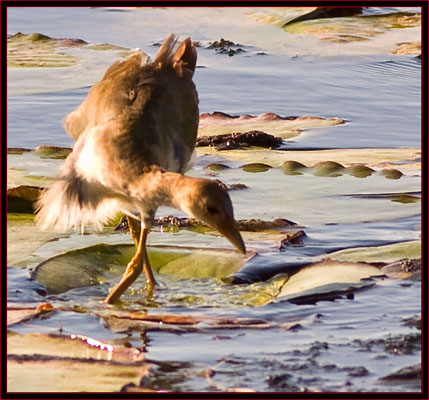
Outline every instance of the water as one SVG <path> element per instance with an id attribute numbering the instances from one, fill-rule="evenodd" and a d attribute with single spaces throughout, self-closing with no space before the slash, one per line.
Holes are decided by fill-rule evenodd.
<path id="1" fill-rule="evenodd" d="M 190 13 L 183 9 L 146 9 L 122 12 L 107 12 L 103 9 L 50 7 L 44 8 L 31 8 L 9 8 L 7 32 L 11 34 L 21 31 L 25 33 L 40 32 L 58 38 L 66 37 L 81 38 L 92 43 L 111 43 L 132 48 L 138 47 L 152 55 L 157 51 L 152 42 L 158 42 L 169 32 L 177 32 L 183 37 L 189 34 L 194 40 L 207 42 L 224 38 L 249 46 L 247 54 L 230 57 L 203 48 L 199 49 L 198 66 L 195 79 L 199 94 L 201 112 L 223 111 L 232 114 L 273 112 L 283 115 L 312 115 L 344 118 L 349 122 L 345 125 L 331 130 L 314 130 L 289 144 L 287 148 L 416 147 L 420 146 L 420 101 L 421 69 L 419 60 L 408 56 L 395 56 L 387 54 L 368 54 L 360 48 L 355 49 L 357 55 L 329 54 L 319 55 L 304 53 L 297 56 L 290 47 L 301 43 L 304 48 L 319 51 L 295 35 L 279 36 L 271 25 L 259 23 L 245 16 L 245 12 L 235 9 L 228 16 L 223 9 L 194 10 Z M 71 90 L 56 92 L 64 79 L 53 79 L 41 87 L 35 83 L 34 93 L 23 96 L 14 96 L 13 84 L 22 77 L 10 70 L 8 106 L 8 147 L 34 147 L 41 144 L 72 145 L 71 141 L 61 128 L 61 119 L 84 98 L 89 87 L 76 87 Z M 193 12 L 199 23 L 186 24 Z M 109 63 L 99 66 L 98 80 Z M 223 16 L 213 21 L 210 13 L 218 13 Z M 255 55 L 260 50 L 266 51 L 267 55 Z M 138 27 L 144 26 L 145 30 L 140 35 Z M 81 21 L 78 28 L 73 22 L 77 19 Z M 208 28 L 205 23 L 209 17 L 211 21 Z M 155 21 L 163 19 L 163 26 Z M 282 38 L 288 42 L 279 43 Z M 109 26 L 115 29 L 102 28 Z"/>
<path id="2" fill-rule="evenodd" d="M 261 319 L 269 325 L 267 329 L 197 326 L 197 331 L 174 333 L 160 329 L 114 329 L 101 315 L 109 309 L 100 302 L 112 282 L 47 297 L 40 284 L 28 281 L 29 271 L 11 266 L 8 273 L 8 301 L 35 304 L 48 300 L 58 309 L 52 315 L 13 325 L 11 331 L 19 333 L 49 333 L 78 334 L 118 343 L 127 340 L 132 347 L 144 349 L 146 357 L 156 363 L 148 379 L 152 388 L 179 391 L 208 391 L 239 387 L 263 391 L 420 391 L 420 386 L 415 381 L 405 381 L 393 386 L 378 379 L 397 370 L 420 362 L 420 331 L 405 323 L 421 315 L 421 285 L 419 281 L 376 278 L 373 286 L 336 299 L 309 305 L 296 305 L 286 301 L 276 301 L 261 307 L 215 304 L 181 303 L 174 295 L 184 293 L 195 296 L 232 290 L 212 279 L 191 281 L 162 275 L 159 299 L 147 297 L 140 281 L 137 294 L 125 296 L 124 310 L 181 315 Z M 265 12 L 270 8 L 160 8 L 116 9 L 72 7 L 8 7 L 7 34 L 39 32 L 57 38 L 67 37 L 83 39 L 91 43 L 110 43 L 131 48 L 138 47 L 153 56 L 158 48 L 152 45 L 171 31 L 201 42 L 195 79 L 199 94 L 201 113 L 219 111 L 237 115 L 272 112 L 287 116 L 311 115 L 346 119 L 346 125 L 308 130 L 284 144 L 284 149 L 391 148 L 421 147 L 421 63 L 416 57 L 389 54 L 395 43 L 416 40 L 416 28 L 394 29 L 370 41 L 336 45 L 321 44 L 313 37 L 288 33 L 271 24 L 259 22 L 249 17 L 248 13 Z M 356 198 L 350 195 L 420 191 L 420 175 L 407 174 L 399 180 L 390 180 L 375 174 L 364 179 L 344 175 L 336 178 L 316 177 L 310 174 L 287 176 L 279 168 L 257 174 L 247 173 L 238 168 L 241 162 L 226 160 L 233 167 L 216 176 L 226 183 L 245 183 L 249 190 L 231 192 L 237 218 L 290 218 L 302 226 L 307 235 L 303 245 L 280 253 L 271 239 L 248 241 L 248 247 L 261 253 L 255 264 L 249 263 L 241 273 L 257 279 L 267 279 L 291 264 L 343 248 L 385 244 L 419 239 L 421 230 L 420 203 L 401 204 L 388 199 Z M 63 130 L 60 120 L 84 99 L 90 87 L 118 55 L 85 53 L 83 66 L 60 69 L 8 69 L 7 142 L 9 147 L 35 148 L 40 145 L 72 146 L 72 141 Z M 120 243 L 129 240 L 125 235 L 110 234 L 70 237 L 44 244 L 32 253 L 39 258 L 49 257 L 74 248 L 101 242 Z M 153 232 L 149 237 L 150 244 L 165 244 L 228 247 L 227 240 L 182 231 L 174 236 Z M 9 166 L 31 170 L 33 175 L 53 175 L 61 161 L 38 160 L 32 155 L 9 156 Z M 207 43 L 221 38 L 240 43 L 247 52 L 230 57 L 205 48 Z M 202 156 L 190 174 L 205 177 L 203 167 L 211 158 Z M 371 8 L 368 13 L 390 12 L 395 9 Z M 74 307 L 83 307 L 87 312 L 74 312 Z M 246 285 L 238 285 L 236 291 L 246 289 Z M 211 370 L 210 380 L 202 373 Z"/>

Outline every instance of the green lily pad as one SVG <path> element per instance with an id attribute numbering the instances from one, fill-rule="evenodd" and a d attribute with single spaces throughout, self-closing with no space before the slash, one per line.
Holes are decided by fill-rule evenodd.
<path id="1" fill-rule="evenodd" d="M 43 188 L 53 181 L 53 178 L 50 177 L 36 176 L 29 175 L 29 170 L 8 167 L 8 188 L 13 188 L 21 186 L 30 186 Z"/>
<path id="2" fill-rule="evenodd" d="M 68 67 L 76 65 L 80 62 L 79 58 L 64 49 L 68 48 L 83 48 L 100 51 L 125 51 L 129 49 L 123 47 L 105 43 L 90 45 L 82 39 L 58 38 L 53 38 L 39 33 L 25 34 L 18 32 L 17 34 L 9 36 L 7 42 L 7 61 L 8 67 L 23 67 L 27 68 L 42 67 Z"/>
<path id="3" fill-rule="evenodd" d="M 224 164 L 218 163 L 210 163 L 212 164 L 207 164 L 204 168 L 214 172 L 223 171 L 221 170 L 229 169 L 230 167 Z"/>
<path id="4" fill-rule="evenodd" d="M 290 175 L 302 175 L 303 172 L 300 172 L 308 168 L 305 165 L 299 162 L 291 160 L 290 160 L 283 162 L 282 167 L 285 174 Z"/>
<path id="5" fill-rule="evenodd" d="M 358 178 L 365 178 L 371 175 L 374 171 L 373 169 L 361 164 L 355 164 L 357 165 L 352 165 L 350 166 L 346 169 L 349 174 L 354 176 Z"/>
<path id="6" fill-rule="evenodd" d="M 265 172 L 272 168 L 270 165 L 263 163 L 247 163 L 249 164 L 242 165 L 240 168 L 247 172 L 256 173 L 261 172 Z"/>
<path id="7" fill-rule="evenodd" d="M 42 190 L 40 187 L 28 186 L 19 186 L 7 190 L 7 209 L 8 213 L 25 213 L 30 214 L 34 212 L 35 202 L 37 201 Z"/>
<path id="8" fill-rule="evenodd" d="M 379 269 L 370 265 L 362 263 L 355 263 L 327 260 L 309 266 L 302 269 L 290 277 L 288 281 L 283 285 L 277 298 L 290 301 L 313 302 L 328 297 L 333 294 L 345 293 L 374 284 L 366 279 L 371 277 L 382 275 Z"/>
<path id="9" fill-rule="evenodd" d="M 125 385 L 131 383 L 138 384 L 149 368 L 142 355 L 138 350 L 100 341 L 79 335 L 61 336 L 57 335 L 31 334 L 20 335 L 9 333 L 7 338 L 8 352 L 7 373 L 8 390 L 12 392 L 83 392 L 105 392 L 112 391 L 117 392 Z"/>
<path id="10" fill-rule="evenodd" d="M 403 174 L 402 172 L 396 169 L 384 169 L 379 172 L 388 179 L 400 179 Z"/>
<path id="11" fill-rule="evenodd" d="M 109 50 L 119 50 L 126 51 L 130 49 L 124 47 L 106 43 L 99 43 L 101 44 L 97 44 L 89 45 L 88 48 L 92 50 L 104 51 Z"/>
<path id="12" fill-rule="evenodd" d="M 331 259 L 339 261 L 360 262 L 377 262 L 390 263 L 400 259 L 408 258 L 409 259 L 417 258 L 421 256 L 421 241 L 408 241 L 399 243 L 380 246 L 365 247 L 352 249 L 347 249 L 328 254 Z"/>
<path id="13" fill-rule="evenodd" d="M 237 132 L 260 131 L 286 139 L 298 136 L 304 129 L 312 127 L 323 127 L 344 124 L 345 120 L 338 118 L 326 118 L 313 116 L 293 117 L 284 117 L 271 113 L 265 113 L 258 116 L 246 115 L 234 116 L 221 112 L 213 112 L 212 114 L 208 113 L 202 114 L 199 121 L 198 137 L 207 136 L 230 134 Z"/>
<path id="14" fill-rule="evenodd" d="M 331 177 L 341 176 L 344 170 L 345 169 L 343 165 L 339 164 L 338 162 L 330 161 L 323 161 L 316 164 L 312 167 L 315 175 L 318 176 L 333 176 Z"/>
<path id="15" fill-rule="evenodd" d="M 250 151 L 239 149 L 222 151 L 221 155 L 227 159 L 244 162 L 259 163 L 265 163 L 274 167 L 281 166 L 285 163 L 286 168 L 294 168 L 298 171 L 309 165 L 316 165 L 322 162 L 334 162 L 340 164 L 347 169 L 343 172 L 347 172 L 353 175 L 361 171 L 364 175 L 375 170 L 386 170 L 394 169 L 398 172 L 392 172 L 392 176 L 399 176 L 399 172 L 410 174 L 416 174 L 421 175 L 421 149 L 415 148 L 411 148 L 343 149 L 321 150 L 294 151 L 274 150 L 270 150 L 255 148 Z M 219 153 L 215 149 L 208 147 L 196 149 L 198 156 L 209 155 L 218 155 Z M 390 171 L 386 171 L 382 174 L 389 175 Z M 287 165 L 292 159 L 294 164 Z M 350 172 L 347 168 L 351 168 Z"/>
<path id="16" fill-rule="evenodd" d="M 14 303 L 12 306 L 8 304 L 7 309 L 7 324 L 8 326 L 30 320 L 39 316 L 42 314 L 50 313 L 54 309 L 50 303 L 43 303 L 36 307 L 30 307 Z"/>
<path id="17" fill-rule="evenodd" d="M 7 213 L 7 236 L 8 240 L 7 247 L 7 264 L 11 266 L 26 267 L 30 261 L 36 262 L 36 263 L 41 261 L 39 257 L 33 257 L 33 253 L 41 246 L 45 243 L 66 236 L 65 234 L 60 234 L 47 231 L 42 231 L 34 223 L 34 214 L 23 214 Z"/>
<path id="18" fill-rule="evenodd" d="M 39 146 L 33 151 L 42 158 L 60 159 L 64 159 L 70 154 L 72 150 L 71 148 L 54 146 Z"/>
<path id="19" fill-rule="evenodd" d="M 416 196 L 407 194 L 402 194 L 398 193 L 400 194 L 395 194 L 391 196 L 391 200 L 395 202 L 398 202 L 404 204 L 415 203 L 421 201 L 421 197 Z"/>
<path id="20" fill-rule="evenodd" d="M 33 150 L 29 149 L 23 148 L 9 148 L 8 146 L 7 150 L 7 154 L 21 155 L 25 152 L 29 152 Z"/>
<path id="21" fill-rule="evenodd" d="M 278 8 L 250 14 L 254 19 L 279 26 L 289 33 L 314 36 L 325 42 L 334 43 L 344 43 L 360 41 L 367 41 L 392 29 L 416 27 L 421 25 L 421 15 L 419 14 L 404 12 L 397 12 L 386 14 L 371 15 L 335 14 L 336 9 L 326 10 L 326 8 L 320 7 L 316 10 L 299 8 L 285 9 L 278 9 Z M 326 11 L 330 12 L 329 16 Z"/>
<path id="22" fill-rule="evenodd" d="M 32 273 L 32 278 L 44 284 L 49 293 L 60 293 L 74 288 L 90 286 L 115 278 L 123 273 L 126 266 L 136 251 L 134 246 L 126 245 L 111 246 L 102 244 L 74 250 L 50 258 L 37 266 Z M 208 277 L 221 278 L 231 274 L 241 268 L 246 258 L 235 251 L 192 249 L 187 248 L 147 247 L 148 255 L 153 271 L 160 274 L 171 274 L 182 277 L 191 278 L 204 278 Z"/>
<path id="23" fill-rule="evenodd" d="M 397 43 L 397 48 L 393 51 L 392 52 L 393 54 L 404 55 L 409 54 L 416 55 L 420 55 L 421 53 L 421 43 L 420 41 L 417 41 L 413 42 Z"/>
<path id="24" fill-rule="evenodd" d="M 36 33 L 26 35 L 19 32 L 9 37 L 7 41 L 7 61 L 8 67 L 67 67 L 77 64 L 79 61 L 77 57 L 58 51 L 57 48 L 62 47 L 82 46 L 86 44 L 84 41 L 74 40 L 74 43 L 70 38 L 69 42 L 61 39 L 55 39 L 42 34 Z"/>

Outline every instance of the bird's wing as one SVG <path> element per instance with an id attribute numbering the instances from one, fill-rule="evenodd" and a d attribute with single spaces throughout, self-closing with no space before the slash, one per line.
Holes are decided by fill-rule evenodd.
<path id="1" fill-rule="evenodd" d="M 140 51 L 136 50 L 126 60 L 119 60 L 112 64 L 106 71 L 101 81 L 94 84 L 90 90 L 86 99 L 73 111 L 66 116 L 63 120 L 64 129 L 76 141 L 90 123 L 95 123 L 98 115 L 97 111 L 100 107 L 100 97 L 105 96 L 105 88 L 108 83 L 115 80 L 119 80 L 124 77 L 138 74 L 141 68 L 148 60 L 148 56 Z"/>

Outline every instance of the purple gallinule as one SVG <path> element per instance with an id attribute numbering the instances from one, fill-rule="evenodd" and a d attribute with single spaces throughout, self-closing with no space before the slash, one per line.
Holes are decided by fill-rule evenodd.
<path id="1" fill-rule="evenodd" d="M 60 171 L 57 181 L 42 193 L 37 205 L 36 221 L 43 229 L 50 228 L 64 232 L 74 226 L 92 226 L 98 230 L 119 211 L 127 215 L 130 228 L 137 250 L 127 267 L 122 279 L 106 298 L 107 303 L 114 303 L 144 269 L 149 289 L 155 284 L 146 250 L 146 239 L 158 206 L 169 206 L 182 210 L 220 232 L 242 253 L 247 252 L 233 215 L 233 207 L 228 193 L 214 180 L 188 177 L 183 174 L 194 150 L 197 135 L 199 116 L 197 91 L 192 80 L 196 65 L 197 53 L 190 38 L 185 39 L 174 52 L 177 38 L 171 34 L 163 42 L 153 62 L 148 62 L 142 52 L 136 51 L 123 61 L 118 61 L 108 68 L 101 81 L 93 85 L 84 101 L 64 119 L 65 129 L 76 142 Z"/>

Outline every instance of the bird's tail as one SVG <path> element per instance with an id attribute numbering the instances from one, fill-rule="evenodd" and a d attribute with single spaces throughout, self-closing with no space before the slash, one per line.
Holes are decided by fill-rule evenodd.
<path id="1" fill-rule="evenodd" d="M 157 68 L 161 68 L 168 65 L 172 65 L 173 51 L 175 46 L 177 42 L 177 35 L 171 34 L 166 37 L 161 45 L 153 62 L 153 65 Z"/>
<path id="2" fill-rule="evenodd" d="M 117 208 L 114 200 L 104 200 L 100 189 L 93 185 L 89 185 L 84 179 L 72 173 L 68 174 L 63 173 L 53 185 L 43 191 L 36 204 L 36 222 L 39 227 L 43 229 L 51 229 L 62 232 L 68 231 L 71 227 L 81 228 L 82 232 L 86 226 L 93 230 L 100 231 L 105 223 L 116 214 Z"/>
<path id="3" fill-rule="evenodd" d="M 157 69 L 161 69 L 165 67 L 172 67 L 179 77 L 183 77 L 187 79 L 191 79 L 195 71 L 197 59 L 197 53 L 192 41 L 189 37 L 187 38 L 180 44 L 174 53 L 174 49 L 178 39 L 174 34 L 171 34 L 165 38 L 156 56 L 152 65 Z"/>

